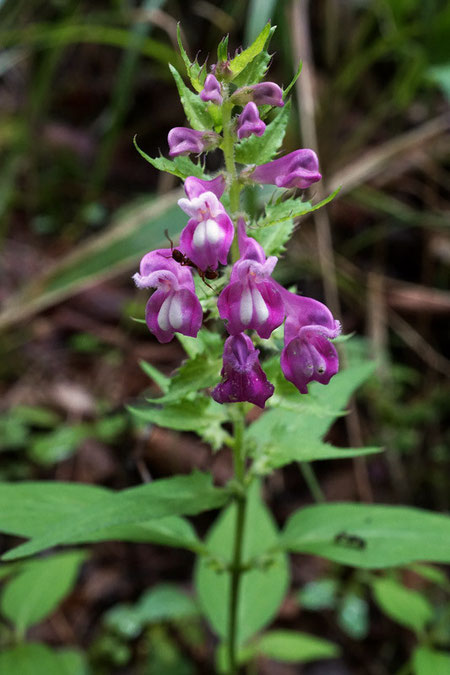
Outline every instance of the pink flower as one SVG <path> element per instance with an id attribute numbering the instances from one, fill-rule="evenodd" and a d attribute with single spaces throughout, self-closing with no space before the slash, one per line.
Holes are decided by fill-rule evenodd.
<path id="1" fill-rule="evenodd" d="M 219 403 L 227 403 L 247 401 L 263 408 L 267 399 L 273 394 L 274 388 L 267 378 L 259 363 L 258 356 L 260 350 L 256 350 L 250 338 L 242 333 L 235 336 L 230 336 L 225 343 L 223 355 L 222 382 L 216 386 L 212 393 L 213 399 Z"/>
<path id="2" fill-rule="evenodd" d="M 149 329 L 157 338 L 159 342 L 166 343 L 172 341 L 175 331 L 195 338 L 202 324 L 202 308 L 196 295 L 192 274 L 189 268 L 180 265 L 172 259 L 171 249 L 160 249 L 148 253 L 142 259 L 140 265 L 140 272 L 132 276 L 138 288 L 156 288 L 149 300 L 146 307 L 146 321 Z"/>
<path id="3" fill-rule="evenodd" d="M 245 169 L 241 174 L 241 178 L 250 179 L 251 181 L 266 184 L 272 184 L 280 187 L 305 189 L 321 179 L 321 175 L 319 171 L 318 159 L 313 150 L 307 149 L 299 149 L 280 158 L 254 168 Z"/>
<path id="4" fill-rule="evenodd" d="M 213 192 L 219 200 L 222 196 L 226 186 L 225 178 L 223 174 L 219 174 L 216 178 L 209 180 L 200 179 L 193 176 L 187 177 L 184 184 L 185 191 L 188 198 L 192 199 L 199 196 L 206 191 Z"/>
<path id="5" fill-rule="evenodd" d="M 209 150 L 218 145 L 220 141 L 220 136 L 212 131 L 200 131 L 182 127 L 176 127 L 171 129 L 168 135 L 169 153 L 171 157 L 193 153 L 198 154 Z"/>
<path id="6" fill-rule="evenodd" d="M 248 329 L 255 329 L 261 338 L 269 338 L 273 330 L 282 324 L 285 314 L 284 305 L 276 284 L 270 276 L 277 262 L 277 257 L 271 256 L 266 260 L 264 250 L 260 244 L 246 235 L 244 222 L 242 217 L 238 223 L 239 246 L 241 257 L 233 266 L 229 283 L 220 294 L 218 301 L 219 314 L 223 320 L 227 321 L 227 330 L 232 335 L 236 335 Z"/>
<path id="7" fill-rule="evenodd" d="M 240 140 L 248 137 L 254 134 L 257 136 L 262 136 L 266 127 L 265 123 L 260 119 L 257 106 L 253 102 L 249 102 L 244 108 L 238 119 L 237 135 Z"/>
<path id="8" fill-rule="evenodd" d="M 223 100 L 221 89 L 221 85 L 213 74 L 208 74 L 205 80 L 203 89 L 199 94 L 201 99 L 206 102 L 211 101 L 217 105 L 221 105 Z"/>
<path id="9" fill-rule="evenodd" d="M 264 82 L 257 84 L 243 87 L 236 90 L 230 99 L 237 104 L 244 105 L 251 101 L 258 105 L 268 105 L 282 107 L 284 106 L 281 89 L 276 83 L 270 82 Z"/>
<path id="10" fill-rule="evenodd" d="M 330 340 L 337 337 L 341 331 L 340 323 L 334 319 L 329 309 L 323 304 L 311 298 L 298 296 L 289 292 L 279 286 L 286 308 L 286 317 L 284 337 L 285 346 L 281 355 L 281 365 L 284 376 L 298 388 L 301 393 L 308 393 L 307 384 L 314 380 L 323 384 L 328 384 L 332 376 L 338 372 L 339 364 L 338 355 L 336 349 Z"/>
<path id="11" fill-rule="evenodd" d="M 234 228 L 231 220 L 215 193 L 207 190 L 189 199 L 183 198 L 178 201 L 179 207 L 191 217 L 180 236 L 180 247 L 183 253 L 188 257 L 203 271 L 209 268 L 213 270 L 217 269 L 219 262 L 224 265 L 227 263 L 227 258 L 234 234 Z M 186 191 L 190 194 L 196 194 L 200 184 L 192 182 L 199 180 L 191 178 Z M 217 191 L 218 185 L 213 186 Z"/>

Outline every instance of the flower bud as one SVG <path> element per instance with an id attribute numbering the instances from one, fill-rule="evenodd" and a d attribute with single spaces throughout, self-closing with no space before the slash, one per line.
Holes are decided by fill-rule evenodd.
<path id="1" fill-rule="evenodd" d="M 258 109 L 255 103 L 249 102 L 244 108 L 238 119 L 237 131 L 237 135 L 240 140 L 248 137 L 254 134 L 257 136 L 262 136 L 266 127 L 265 123 L 260 119 Z"/>
<path id="2" fill-rule="evenodd" d="M 208 74 L 205 80 L 204 87 L 199 95 L 202 100 L 206 102 L 210 101 L 217 105 L 221 105 L 223 100 L 221 88 L 221 85 L 213 74 Z"/>
<path id="3" fill-rule="evenodd" d="M 169 155 L 172 157 L 193 153 L 198 154 L 209 150 L 217 146 L 220 141 L 220 136 L 212 131 L 200 131 L 182 127 L 175 127 L 168 133 Z"/>
<path id="4" fill-rule="evenodd" d="M 282 96 L 282 90 L 276 83 L 270 82 L 263 82 L 253 85 L 245 86 L 236 90 L 231 97 L 232 102 L 236 104 L 244 105 L 251 101 L 257 105 L 267 105 L 281 107 L 285 106 Z"/>
<path id="5" fill-rule="evenodd" d="M 321 175 L 319 171 L 318 158 L 314 151 L 310 149 L 299 149 L 280 158 L 259 166 L 252 168 L 245 169 L 241 174 L 241 179 L 248 180 L 259 183 L 270 184 L 285 188 L 296 188 L 305 189 L 321 179 Z"/>

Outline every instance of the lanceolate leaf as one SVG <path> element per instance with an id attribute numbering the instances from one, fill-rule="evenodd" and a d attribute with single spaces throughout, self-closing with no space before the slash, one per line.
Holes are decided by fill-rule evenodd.
<path id="1" fill-rule="evenodd" d="M 333 503 L 306 507 L 294 513 L 288 521 L 281 539 L 282 546 L 290 551 L 313 554 L 344 564 L 366 568 L 381 568 L 402 565 L 417 561 L 450 562 L 450 517 L 414 508 L 379 505 L 369 505 L 354 503 Z"/>
<path id="2" fill-rule="evenodd" d="M 2 651 L 0 655 L 0 674 L 5 675 L 89 675 L 89 671 L 83 654 L 75 649 L 65 649 L 53 650 L 43 644 L 37 643 L 23 643 Z"/>
<path id="3" fill-rule="evenodd" d="M 39 622 L 52 613 L 60 602 L 70 591 L 74 585 L 79 568 L 86 557 L 85 553 L 79 551 L 59 554 L 51 557 L 26 563 L 20 570 L 6 585 L 3 590 L 0 601 L 1 613 L 14 624 L 18 633 L 23 636 L 30 626 Z"/>
<path id="4" fill-rule="evenodd" d="M 186 476 L 182 475 L 160 480 L 112 494 L 106 499 L 75 515 L 69 521 L 66 517 L 54 523 L 52 527 L 30 541 L 14 549 L 5 555 L 4 559 L 15 559 L 22 556 L 29 555 L 53 546 L 74 541 L 95 541 L 97 532 L 102 539 L 104 531 L 121 526 L 135 525 L 155 519 L 178 515 L 191 515 L 221 506 L 229 498 L 226 490 L 214 487 L 208 474 L 197 472 Z"/>
<path id="5" fill-rule="evenodd" d="M 304 633 L 285 630 L 275 630 L 267 633 L 263 635 L 252 644 L 250 648 L 256 654 L 260 654 L 276 661 L 287 662 L 307 662 L 322 659 L 338 657 L 340 651 L 338 646 L 326 640 Z"/>
<path id="6" fill-rule="evenodd" d="M 162 156 L 157 158 L 152 158 L 139 147 L 135 136 L 133 140 L 136 149 L 143 158 L 158 170 L 170 173 L 184 180 L 189 176 L 194 176 L 198 178 L 205 178 L 205 174 L 202 167 L 200 165 L 193 162 L 187 157 L 183 156 L 178 156 L 173 161 Z"/>
<path id="7" fill-rule="evenodd" d="M 186 71 L 192 85 L 197 92 L 202 90 L 204 81 L 206 76 L 206 65 L 200 66 L 197 61 L 191 62 L 182 43 L 180 25 L 178 22 L 177 29 L 177 39 L 181 55 L 186 68 Z"/>
<path id="8" fill-rule="evenodd" d="M 71 519 L 76 516 L 80 516 L 83 511 L 87 513 L 91 507 L 109 499 L 115 493 L 107 489 L 83 484 L 50 482 L 0 483 L 0 532 L 27 537 L 36 537 L 48 531 L 63 518 Z M 187 520 L 178 516 L 169 516 L 143 522 L 139 518 L 137 523 L 129 523 L 125 526 L 114 526 L 96 530 L 94 534 L 85 533 L 79 537 L 72 538 L 69 543 L 86 543 L 92 541 L 118 540 L 134 542 L 151 542 L 163 545 L 190 548 L 197 548 L 198 539 L 192 526 Z"/>
<path id="9" fill-rule="evenodd" d="M 191 126 L 197 130 L 208 130 L 212 128 L 213 122 L 208 112 L 206 103 L 200 99 L 198 95 L 190 90 L 184 83 L 176 68 L 169 64 L 169 67 L 174 78 L 186 116 Z"/>
<path id="10" fill-rule="evenodd" d="M 344 413 L 344 408 L 353 391 L 365 381 L 373 371 L 375 365 L 369 361 L 346 369 L 335 375 L 327 386 L 316 383 L 309 384 L 310 394 L 301 396 L 291 384 L 287 387 L 277 362 L 277 370 L 269 375 L 276 383 L 275 396 L 268 401 L 272 407 L 247 429 L 246 436 L 250 453 L 258 462 L 259 470 L 264 471 L 295 461 L 311 461 L 323 459 L 350 457 L 378 452 L 380 448 L 340 448 L 324 443 L 322 439 L 336 418 Z"/>
<path id="11" fill-rule="evenodd" d="M 295 225 L 293 220 L 285 220 L 276 227 L 270 228 L 269 227 L 256 229 L 253 234 L 255 239 L 262 245 L 267 256 L 274 255 L 278 257 L 286 250 L 285 244 L 289 241 L 292 235 Z"/>
<path id="12" fill-rule="evenodd" d="M 253 43 L 229 62 L 229 67 L 234 76 L 238 75 L 264 48 L 267 40 L 271 31 L 270 23 L 268 23 L 261 32 Z"/>
<path id="13" fill-rule="evenodd" d="M 433 609 L 429 602 L 422 594 L 415 590 L 407 588 L 395 580 L 386 578 L 377 578 L 372 580 L 372 587 L 374 595 L 374 599 L 382 611 L 394 621 L 406 627 L 418 632 L 422 632 L 433 616 Z"/>
<path id="14" fill-rule="evenodd" d="M 277 612 L 288 586 L 288 568 L 286 556 L 276 553 L 271 555 L 265 567 L 261 558 L 260 564 L 243 575 L 240 590 L 239 603 L 237 641 L 241 645 L 264 626 L 268 624 Z M 228 605 L 230 578 L 229 574 L 217 570 L 207 557 L 202 556 L 197 565 L 196 574 L 196 585 L 199 598 L 203 611 L 220 637 L 226 638 L 228 626 Z M 244 529 L 243 558 L 244 565 L 253 559 L 257 562 L 262 555 L 277 543 L 278 534 L 271 515 L 261 500 L 259 483 L 254 482 L 250 489 Z M 211 554 L 227 563 L 231 562 L 235 528 L 236 511 L 234 503 L 219 517 L 208 535 L 206 543 Z"/>
<path id="15" fill-rule="evenodd" d="M 332 201 L 340 191 L 340 186 L 333 193 L 314 205 L 309 202 L 303 202 L 298 199 L 287 200 L 278 204 L 269 206 L 266 210 L 266 216 L 258 222 L 258 227 L 262 228 L 276 225 L 286 220 L 291 220 L 317 210 Z"/>
<path id="16" fill-rule="evenodd" d="M 290 102 L 278 110 L 273 120 L 267 126 L 263 135 L 259 137 L 254 135 L 242 140 L 236 147 L 235 157 L 237 162 L 244 164 L 262 164 L 271 161 L 282 144 L 289 118 L 290 110 Z"/>
<path id="17" fill-rule="evenodd" d="M 265 75 L 270 61 L 272 57 L 268 52 L 269 44 L 277 26 L 273 26 L 270 30 L 263 51 L 258 54 L 241 72 L 238 76 L 234 77 L 233 81 L 238 87 L 255 84 L 261 81 Z"/>
<path id="18" fill-rule="evenodd" d="M 450 654 L 446 652 L 432 649 L 425 647 L 418 647 L 415 652 L 413 658 L 413 665 L 414 675 L 447 675 L 450 671 Z"/>

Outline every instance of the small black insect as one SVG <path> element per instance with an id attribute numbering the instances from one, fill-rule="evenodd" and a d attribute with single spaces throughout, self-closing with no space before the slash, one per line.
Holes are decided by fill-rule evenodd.
<path id="1" fill-rule="evenodd" d="M 169 236 L 167 228 L 165 234 L 170 243 L 171 247 L 171 254 L 173 259 L 179 264 L 183 266 L 188 266 L 194 268 L 198 273 L 203 282 L 210 288 L 214 291 L 214 289 L 211 285 L 207 283 L 206 279 L 213 280 L 218 278 L 218 273 L 216 270 L 212 270 L 209 266 L 206 270 L 201 270 L 192 260 L 185 255 L 178 249 L 174 248 L 173 242 Z"/>
<path id="2" fill-rule="evenodd" d="M 347 533 L 344 531 L 337 534 L 334 538 L 334 543 L 338 545 L 344 546 L 350 548 L 361 550 L 365 549 L 368 543 L 361 537 Z"/>

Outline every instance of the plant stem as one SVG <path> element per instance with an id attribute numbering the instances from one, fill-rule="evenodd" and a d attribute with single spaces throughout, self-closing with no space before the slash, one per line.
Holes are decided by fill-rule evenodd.
<path id="1" fill-rule="evenodd" d="M 237 237 L 236 226 L 237 213 L 239 212 L 240 200 L 240 194 L 242 187 L 237 175 L 234 157 L 234 151 L 235 137 L 232 128 L 232 123 L 231 116 L 233 105 L 231 102 L 225 102 L 222 107 L 223 139 L 222 149 L 224 156 L 225 166 L 228 173 L 229 179 L 230 211 L 235 227 L 235 234 L 231 249 L 233 263 L 239 258 L 239 249 Z"/>
<path id="2" fill-rule="evenodd" d="M 235 495 L 236 505 L 236 515 L 233 557 L 231 567 L 231 573 L 229 603 L 228 643 L 229 665 L 229 675 L 234 675 L 238 672 L 237 653 L 237 636 L 240 580 L 242 572 L 242 553 L 247 497 L 244 484 L 245 472 L 245 460 L 243 439 L 244 431 L 244 419 L 242 411 L 239 417 L 234 423 L 234 430 L 235 442 L 233 452 L 235 478 L 241 490 Z"/>
<path id="3" fill-rule="evenodd" d="M 326 499 L 313 469 L 310 463 L 306 462 L 301 462 L 300 467 L 302 474 L 314 499 L 318 503 L 322 503 L 326 501 Z"/>

